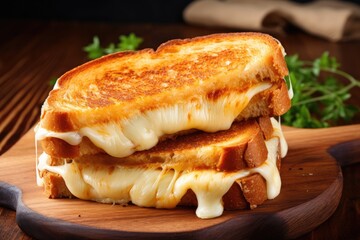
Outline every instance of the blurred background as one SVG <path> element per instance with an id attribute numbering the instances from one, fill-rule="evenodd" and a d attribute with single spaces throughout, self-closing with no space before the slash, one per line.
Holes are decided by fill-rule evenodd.
<path id="1" fill-rule="evenodd" d="M 2 2 L 2 11 L 0 19 L 11 20 L 70 21 L 81 21 L 107 23 L 185 23 L 198 26 L 225 27 L 231 30 L 245 30 L 260 31 L 272 33 L 286 33 L 299 30 L 333 41 L 360 39 L 360 9 L 359 0 L 228 0 L 179 0 L 175 1 L 157 0 L 149 1 L 143 0 L 121 1 L 112 0 L 96 1 L 87 1 L 83 0 L 73 1 L 37 0 L 37 1 L 15 0 Z"/>
<path id="2" fill-rule="evenodd" d="M 32 0 L 6 0 L 1 2 L 0 27 L 0 156 L 7 151 L 38 122 L 42 105 L 57 78 L 67 71 L 89 60 L 84 48 L 93 42 L 93 36 L 98 36 L 102 47 L 118 41 L 119 36 L 134 33 L 143 40 L 139 48 L 156 48 L 162 43 L 171 39 L 192 37 L 220 32 L 257 31 L 269 33 L 281 41 L 289 56 L 297 56 L 306 62 L 314 61 L 326 51 L 332 58 L 322 58 L 331 61 L 333 56 L 339 64 L 342 70 L 356 79 L 360 79 L 359 55 L 360 51 L 360 0 L 315 1 L 305 0 L 201 0 L 197 1 L 185 0 L 130 0 L 126 1 L 114 0 L 91 1 L 79 0 Z M 338 209 L 330 219 L 300 239 L 358 239 L 360 192 L 355 190 L 360 189 L 360 172 L 359 153 L 341 158 L 349 162 L 341 166 L 344 179 L 343 195 Z M 15 221 L 15 212 L 5 207 L 0 207 L 0 239 L 33 239 L 20 230 Z M 360 107 L 360 94 L 359 87 L 352 87 L 347 103 Z M 305 119 L 309 116 L 318 113 L 320 108 L 310 109 L 310 114 L 296 115 L 297 109 L 293 108 L 296 119 Z M 339 124 L 352 124 L 360 123 L 359 111 L 350 122 L 340 121 Z M 333 103 L 334 113 L 342 114 L 341 109 Z M 341 84 L 350 84 L 344 77 L 339 77 Z M 339 85 L 330 85 L 332 91 L 338 91 Z M 357 145 L 349 150 L 359 149 Z M 341 98 L 348 98 L 344 93 Z"/>
<path id="3" fill-rule="evenodd" d="M 9 18 L 25 18 L 49 20 L 79 20 L 102 21 L 138 22 L 178 22 L 182 21 L 182 11 L 192 0 L 179 0 L 175 1 L 157 0 L 150 1 L 142 0 L 119 1 L 117 0 L 90 1 L 83 0 L 73 1 L 67 0 L 63 1 L 47 0 L 30 1 L 22 0 L 16 0 L 14 1 L 8 1 L 6 10 L 2 12 L 2 17 Z"/>
<path id="4" fill-rule="evenodd" d="M 1 4 L 4 6 L 0 18 L 42 19 L 43 20 L 78 20 L 101 21 L 136 22 L 183 22 L 182 11 L 194 0 L 178 0 L 174 1 L 162 0 L 154 0 L 150 1 L 144 0 L 134 0 L 126 1 L 112 0 L 92 1 L 80 0 L 74 1 L 66 0 L 62 1 L 52 0 L 39 0 L 33 1 L 21 0 L 7 1 Z M 290 2 L 303 3 L 310 3 L 315 0 L 289 0 Z M 337 1 L 359 4 L 360 0 L 339 0 Z M 239 0 L 239 2 L 250 2 L 248 0 Z M 278 0 L 282 2 L 287 0 Z"/>

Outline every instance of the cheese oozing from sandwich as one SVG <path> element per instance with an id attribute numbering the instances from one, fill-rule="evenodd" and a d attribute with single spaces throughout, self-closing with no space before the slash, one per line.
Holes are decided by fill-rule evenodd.
<path id="1" fill-rule="evenodd" d="M 126 157 L 137 151 L 149 149 L 156 145 L 160 137 L 167 134 L 173 134 L 183 130 L 196 129 L 208 132 L 214 132 L 229 129 L 234 120 L 248 104 L 255 95 L 270 88 L 272 84 L 268 82 L 264 82 L 254 86 L 243 92 L 232 91 L 228 94 L 224 94 L 216 99 L 200 98 L 191 102 L 161 108 L 157 108 L 133 116 L 120 122 L 111 122 L 100 125 L 84 127 L 78 131 L 70 132 L 56 132 L 47 130 L 39 125 L 36 130 L 36 140 L 42 140 L 48 137 L 58 138 L 63 140 L 72 145 L 76 145 L 80 144 L 84 136 L 88 137 L 94 145 L 102 149 L 108 154 L 115 157 Z"/>
<path id="2" fill-rule="evenodd" d="M 45 152 L 39 157 L 38 168 L 40 172 L 45 170 L 56 173 L 62 176 L 67 187 L 73 195 L 81 199 L 90 200 L 106 203 L 118 203 L 122 204 L 130 202 L 143 207 L 170 208 L 174 208 L 189 189 L 193 191 L 197 198 L 198 206 L 195 214 L 200 218 L 213 218 L 222 215 L 223 211 L 223 207 L 222 198 L 234 183 L 238 179 L 248 176 L 255 173 L 259 173 L 266 180 L 267 194 L 268 199 L 273 199 L 280 193 L 281 183 L 280 175 L 276 164 L 278 156 L 279 144 L 281 145 L 281 156 L 285 156 L 287 151 L 287 145 L 281 130 L 280 124 L 274 119 L 271 120 L 274 129 L 273 136 L 265 142 L 268 152 L 267 160 L 261 166 L 230 172 L 221 172 L 211 169 L 203 170 L 169 169 L 165 167 L 161 169 L 155 168 L 146 168 L 125 166 L 117 165 L 118 166 L 99 164 L 95 166 L 84 161 L 80 163 L 75 161 L 69 163 L 64 160 L 64 164 L 60 166 L 50 166 L 48 161 L 49 157 Z"/>

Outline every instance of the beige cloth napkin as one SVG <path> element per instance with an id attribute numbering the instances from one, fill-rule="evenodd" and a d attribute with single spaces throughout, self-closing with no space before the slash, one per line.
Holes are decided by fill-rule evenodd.
<path id="1" fill-rule="evenodd" d="M 214 0 L 199 0 L 193 2 L 186 7 L 183 13 L 184 20 L 192 24 L 211 26 L 218 26 L 250 30 L 274 32 L 284 32 L 287 25 L 290 24 L 297 26 L 307 32 L 334 41 L 356 39 L 360 39 L 360 6 L 344 2 L 334 1 L 317 1 L 305 4 L 301 4 L 287 1 L 265 0 L 224 0 L 220 1 Z"/>

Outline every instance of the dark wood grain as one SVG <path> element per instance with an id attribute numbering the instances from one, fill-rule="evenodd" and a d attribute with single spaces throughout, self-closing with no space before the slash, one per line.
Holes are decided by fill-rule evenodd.
<path id="1" fill-rule="evenodd" d="M 89 43 L 94 35 L 98 35 L 104 45 L 115 41 L 120 34 L 126 34 L 133 32 L 145 39 L 141 47 L 150 47 L 155 48 L 161 43 L 170 39 L 191 37 L 218 32 L 234 31 L 230 29 L 196 27 L 182 24 L 136 24 L 76 22 L 48 22 L 36 21 L 0 20 L 0 137 L 0 155 L 5 152 L 18 141 L 35 123 L 39 118 L 41 105 L 51 87 L 47 84 L 51 78 L 59 76 L 66 71 L 86 61 L 86 54 L 81 50 L 83 46 Z M 300 239 L 336 238 L 357 239 L 360 213 L 359 209 L 360 199 L 359 192 L 353 189 L 359 189 L 360 175 L 359 153 L 352 154 L 350 158 L 342 153 L 341 147 L 337 155 L 338 160 L 347 162 L 342 168 L 344 180 L 344 189 L 340 204 L 333 216 L 317 228 L 304 236 Z M 280 35 L 276 36 L 285 47 L 288 54 L 298 53 L 302 58 L 311 59 L 318 56 L 325 50 L 338 59 L 343 69 L 359 79 L 360 75 L 358 56 L 360 49 L 360 42 L 333 43 L 298 32 L 293 32 L 286 35 Z M 0 207 L 0 239 L 31 239 L 20 230 L 15 221 L 15 213 L 10 209 Z M 353 89 L 351 102 L 360 106 L 360 98 L 359 89 Z M 353 123 L 360 123 L 360 118 L 358 114 Z"/>

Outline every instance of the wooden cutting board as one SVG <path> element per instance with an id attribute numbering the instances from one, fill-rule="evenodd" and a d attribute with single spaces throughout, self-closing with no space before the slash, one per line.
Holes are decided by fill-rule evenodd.
<path id="1" fill-rule="evenodd" d="M 185 239 L 206 239 L 261 238 L 268 237 L 273 239 L 280 238 L 293 238 L 310 231 L 330 217 L 337 207 L 342 193 L 342 175 L 340 166 L 337 162 L 329 153 L 329 148 L 333 155 L 339 155 L 346 150 L 346 156 L 359 155 L 360 141 L 350 141 L 360 139 L 360 124 L 334 128 L 313 130 L 285 128 L 285 136 L 289 145 L 288 155 L 283 159 L 281 171 L 282 183 L 282 189 L 280 194 L 276 199 L 268 201 L 254 210 L 238 211 L 225 211 L 222 217 L 206 220 L 197 219 L 194 208 L 178 208 L 170 210 L 146 208 L 142 208 L 130 205 L 125 207 L 120 205 L 102 204 L 74 199 L 47 199 L 36 184 L 35 167 L 35 147 L 33 130 L 29 131 L 17 144 L 0 158 L 0 204 L 16 210 L 16 220 L 22 230 L 28 234 L 38 239 L 53 239 L 76 238 L 99 239 L 127 239 L 131 238 L 142 239 Z"/>

